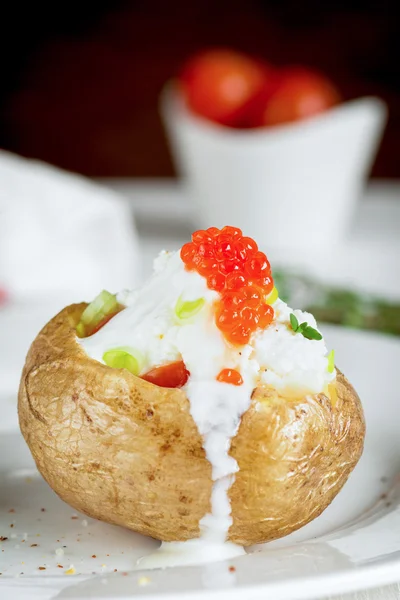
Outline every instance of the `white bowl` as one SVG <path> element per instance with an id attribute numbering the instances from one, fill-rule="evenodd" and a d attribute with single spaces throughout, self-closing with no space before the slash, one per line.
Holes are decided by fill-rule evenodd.
<path id="1" fill-rule="evenodd" d="M 240 225 L 245 232 L 269 247 L 321 247 L 326 241 L 337 242 L 343 239 L 373 161 L 386 121 L 386 105 L 377 98 L 365 98 L 345 103 L 317 117 L 293 124 L 249 130 L 237 130 L 217 125 L 194 115 L 187 109 L 173 84 L 167 84 L 161 98 L 161 108 L 177 169 L 187 180 L 189 193 L 197 205 L 200 226 Z"/>

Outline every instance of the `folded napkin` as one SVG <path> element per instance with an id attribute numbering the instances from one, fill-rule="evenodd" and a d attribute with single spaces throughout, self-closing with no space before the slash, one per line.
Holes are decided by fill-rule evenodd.
<path id="1" fill-rule="evenodd" d="M 103 288 L 113 291 L 133 286 L 137 280 L 139 259 L 133 217 L 124 200 L 115 193 L 80 176 L 70 174 L 40 162 L 25 159 L 0 150 L 0 289 L 4 289 L 12 301 L 37 301 L 56 297 L 61 304 L 91 299 Z"/>

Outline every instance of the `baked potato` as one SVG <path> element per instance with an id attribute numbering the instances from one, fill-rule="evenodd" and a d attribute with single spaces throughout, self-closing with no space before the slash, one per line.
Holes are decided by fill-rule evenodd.
<path id="1" fill-rule="evenodd" d="M 211 467 L 206 458 L 202 439 L 192 418 L 188 400 L 183 390 L 158 387 L 123 369 L 114 369 L 90 358 L 76 340 L 76 329 L 86 303 L 66 307 L 44 327 L 30 348 L 22 376 L 19 393 L 19 417 L 21 430 L 43 477 L 61 498 L 76 509 L 92 517 L 123 526 L 164 541 L 186 540 L 200 536 L 199 521 L 210 511 Z M 361 404 L 355 391 L 342 373 L 337 370 L 335 402 L 323 394 L 300 397 L 284 397 L 271 387 L 259 387 L 253 391 L 250 408 L 244 414 L 237 434 L 232 441 L 230 452 L 240 467 L 229 493 L 233 522 L 229 530 L 229 540 L 246 546 L 282 537 L 308 523 L 325 509 L 343 486 L 362 453 L 365 427 Z"/>

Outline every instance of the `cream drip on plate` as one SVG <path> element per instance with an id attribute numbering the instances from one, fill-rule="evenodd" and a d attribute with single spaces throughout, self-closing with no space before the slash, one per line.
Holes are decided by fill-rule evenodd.
<path id="1" fill-rule="evenodd" d="M 155 262 L 155 272 L 148 282 L 134 292 L 121 292 L 116 298 L 127 307 L 94 335 L 78 340 L 89 356 L 101 362 L 104 353 L 117 347 L 132 348 L 140 358 L 140 375 L 154 367 L 182 359 L 191 375 L 183 389 L 189 399 L 191 414 L 203 439 L 206 456 L 212 467 L 213 484 L 211 502 L 211 512 L 200 520 L 200 538 L 186 542 L 165 542 L 154 554 L 143 558 L 138 565 L 138 569 L 200 563 L 231 558 L 244 553 L 242 547 L 226 541 L 232 520 L 228 493 L 238 470 L 238 464 L 229 454 L 231 441 L 236 434 L 243 414 L 250 407 L 252 390 L 259 385 L 272 385 L 283 392 L 288 389 L 311 393 L 321 393 L 335 377 L 335 372 L 329 374 L 325 340 L 310 340 L 293 332 L 288 325 L 290 316 L 293 311 L 300 322 L 307 321 L 312 327 L 316 327 L 315 319 L 310 314 L 292 310 L 279 299 L 274 303 L 275 318 L 265 330 L 255 332 L 247 345 L 235 347 L 228 343 L 215 324 L 214 313 L 219 294 L 208 288 L 205 278 L 194 271 L 186 270 L 178 252 L 172 253 L 163 252 Z M 196 315 L 183 321 L 176 317 L 175 307 L 178 301 L 189 302 L 201 298 L 205 300 L 203 307 Z M 217 376 L 223 368 L 237 369 L 241 374 L 244 384 L 237 386 L 217 381 Z"/>

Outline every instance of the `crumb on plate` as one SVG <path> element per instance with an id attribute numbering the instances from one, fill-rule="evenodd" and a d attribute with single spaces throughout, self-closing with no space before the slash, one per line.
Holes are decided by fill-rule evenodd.
<path id="1" fill-rule="evenodd" d="M 74 575 L 76 572 L 76 570 L 72 564 L 71 564 L 68 570 L 65 571 L 65 574 L 68 575 Z"/>

